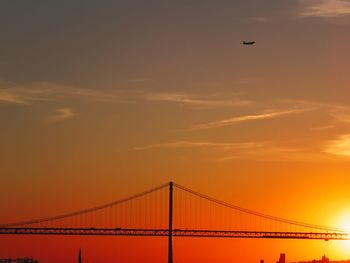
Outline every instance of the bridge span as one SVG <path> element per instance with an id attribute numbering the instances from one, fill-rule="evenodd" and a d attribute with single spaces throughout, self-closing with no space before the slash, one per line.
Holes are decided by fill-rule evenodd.
<path id="1" fill-rule="evenodd" d="M 173 263 L 173 237 L 228 238 L 254 238 L 277 239 L 332 240 L 350 240 L 350 234 L 341 229 L 297 221 L 274 216 L 251 210 L 216 199 L 177 184 L 170 182 L 147 191 L 103 205 L 61 215 L 12 223 L 0 224 L 0 235 L 66 235 L 99 236 L 151 236 L 168 238 L 168 263 Z"/>

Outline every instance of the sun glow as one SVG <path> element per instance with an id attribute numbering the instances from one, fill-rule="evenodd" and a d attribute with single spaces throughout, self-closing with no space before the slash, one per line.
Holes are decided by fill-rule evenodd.
<path id="1" fill-rule="evenodd" d="M 339 215 L 335 223 L 336 227 L 340 228 L 343 231 L 350 234 L 350 211 L 347 211 L 340 214 Z M 341 250 L 342 254 L 346 254 L 345 256 L 349 257 L 350 245 L 350 240 L 346 240 L 344 241 L 340 241 L 339 246 L 339 250 Z"/>
<path id="2" fill-rule="evenodd" d="M 342 230 L 346 232 L 350 233 L 350 212 L 345 212 L 340 215 L 337 220 L 337 227 L 338 227 Z"/>

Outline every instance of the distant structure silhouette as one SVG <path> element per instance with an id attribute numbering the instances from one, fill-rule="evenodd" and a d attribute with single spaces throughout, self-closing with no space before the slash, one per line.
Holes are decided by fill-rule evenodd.
<path id="1" fill-rule="evenodd" d="M 326 257 L 326 255 L 323 255 L 321 259 L 321 263 L 329 263 L 330 262 L 329 258 Z"/>
<path id="2" fill-rule="evenodd" d="M 286 263 L 286 257 L 285 253 L 281 253 L 280 256 L 279 261 L 278 259 L 277 263 Z"/>
<path id="3" fill-rule="evenodd" d="M 81 252 L 81 248 L 79 249 L 78 258 L 78 263 L 82 263 L 82 257 Z"/>
<path id="4" fill-rule="evenodd" d="M 350 260 L 331 260 L 325 255 L 323 255 L 321 259 L 315 259 L 307 261 L 303 261 L 293 262 L 290 263 L 350 263 Z"/>
<path id="5" fill-rule="evenodd" d="M 0 259 L 0 263 L 39 263 L 39 261 L 35 259 L 31 258 L 17 258 L 15 259 L 7 258 L 5 259 Z"/>
<path id="6" fill-rule="evenodd" d="M 350 263 L 350 260 L 331 260 L 325 255 L 324 255 L 320 258 L 322 259 L 316 259 L 305 261 L 294 261 L 288 263 Z M 276 262 L 280 262 L 286 259 L 285 254 L 280 254 L 280 259 Z"/>

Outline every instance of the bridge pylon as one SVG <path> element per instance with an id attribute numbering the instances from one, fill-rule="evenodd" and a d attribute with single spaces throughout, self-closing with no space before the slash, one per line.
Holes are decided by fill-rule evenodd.
<path id="1" fill-rule="evenodd" d="M 173 183 L 171 180 L 169 183 L 169 208 L 168 215 L 169 219 L 168 234 L 168 263 L 173 263 L 173 237 L 172 239 L 173 235 Z"/>

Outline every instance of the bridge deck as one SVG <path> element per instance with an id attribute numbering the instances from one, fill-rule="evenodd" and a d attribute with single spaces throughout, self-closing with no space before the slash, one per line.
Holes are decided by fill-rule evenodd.
<path id="1" fill-rule="evenodd" d="M 255 231 L 236 231 L 214 230 L 189 230 L 175 229 L 171 232 L 173 236 L 182 237 L 214 237 L 237 238 L 265 238 L 288 239 L 304 239 L 329 240 L 350 240 L 350 235 L 346 233 L 329 232 L 277 232 Z M 0 234 L 4 235 L 8 234 L 31 235 L 89 235 L 94 236 L 98 235 L 109 236 L 168 236 L 170 232 L 166 229 L 138 229 L 106 228 L 26 228 L 22 227 L 22 228 L 17 227 L 15 228 L 0 228 Z"/>

